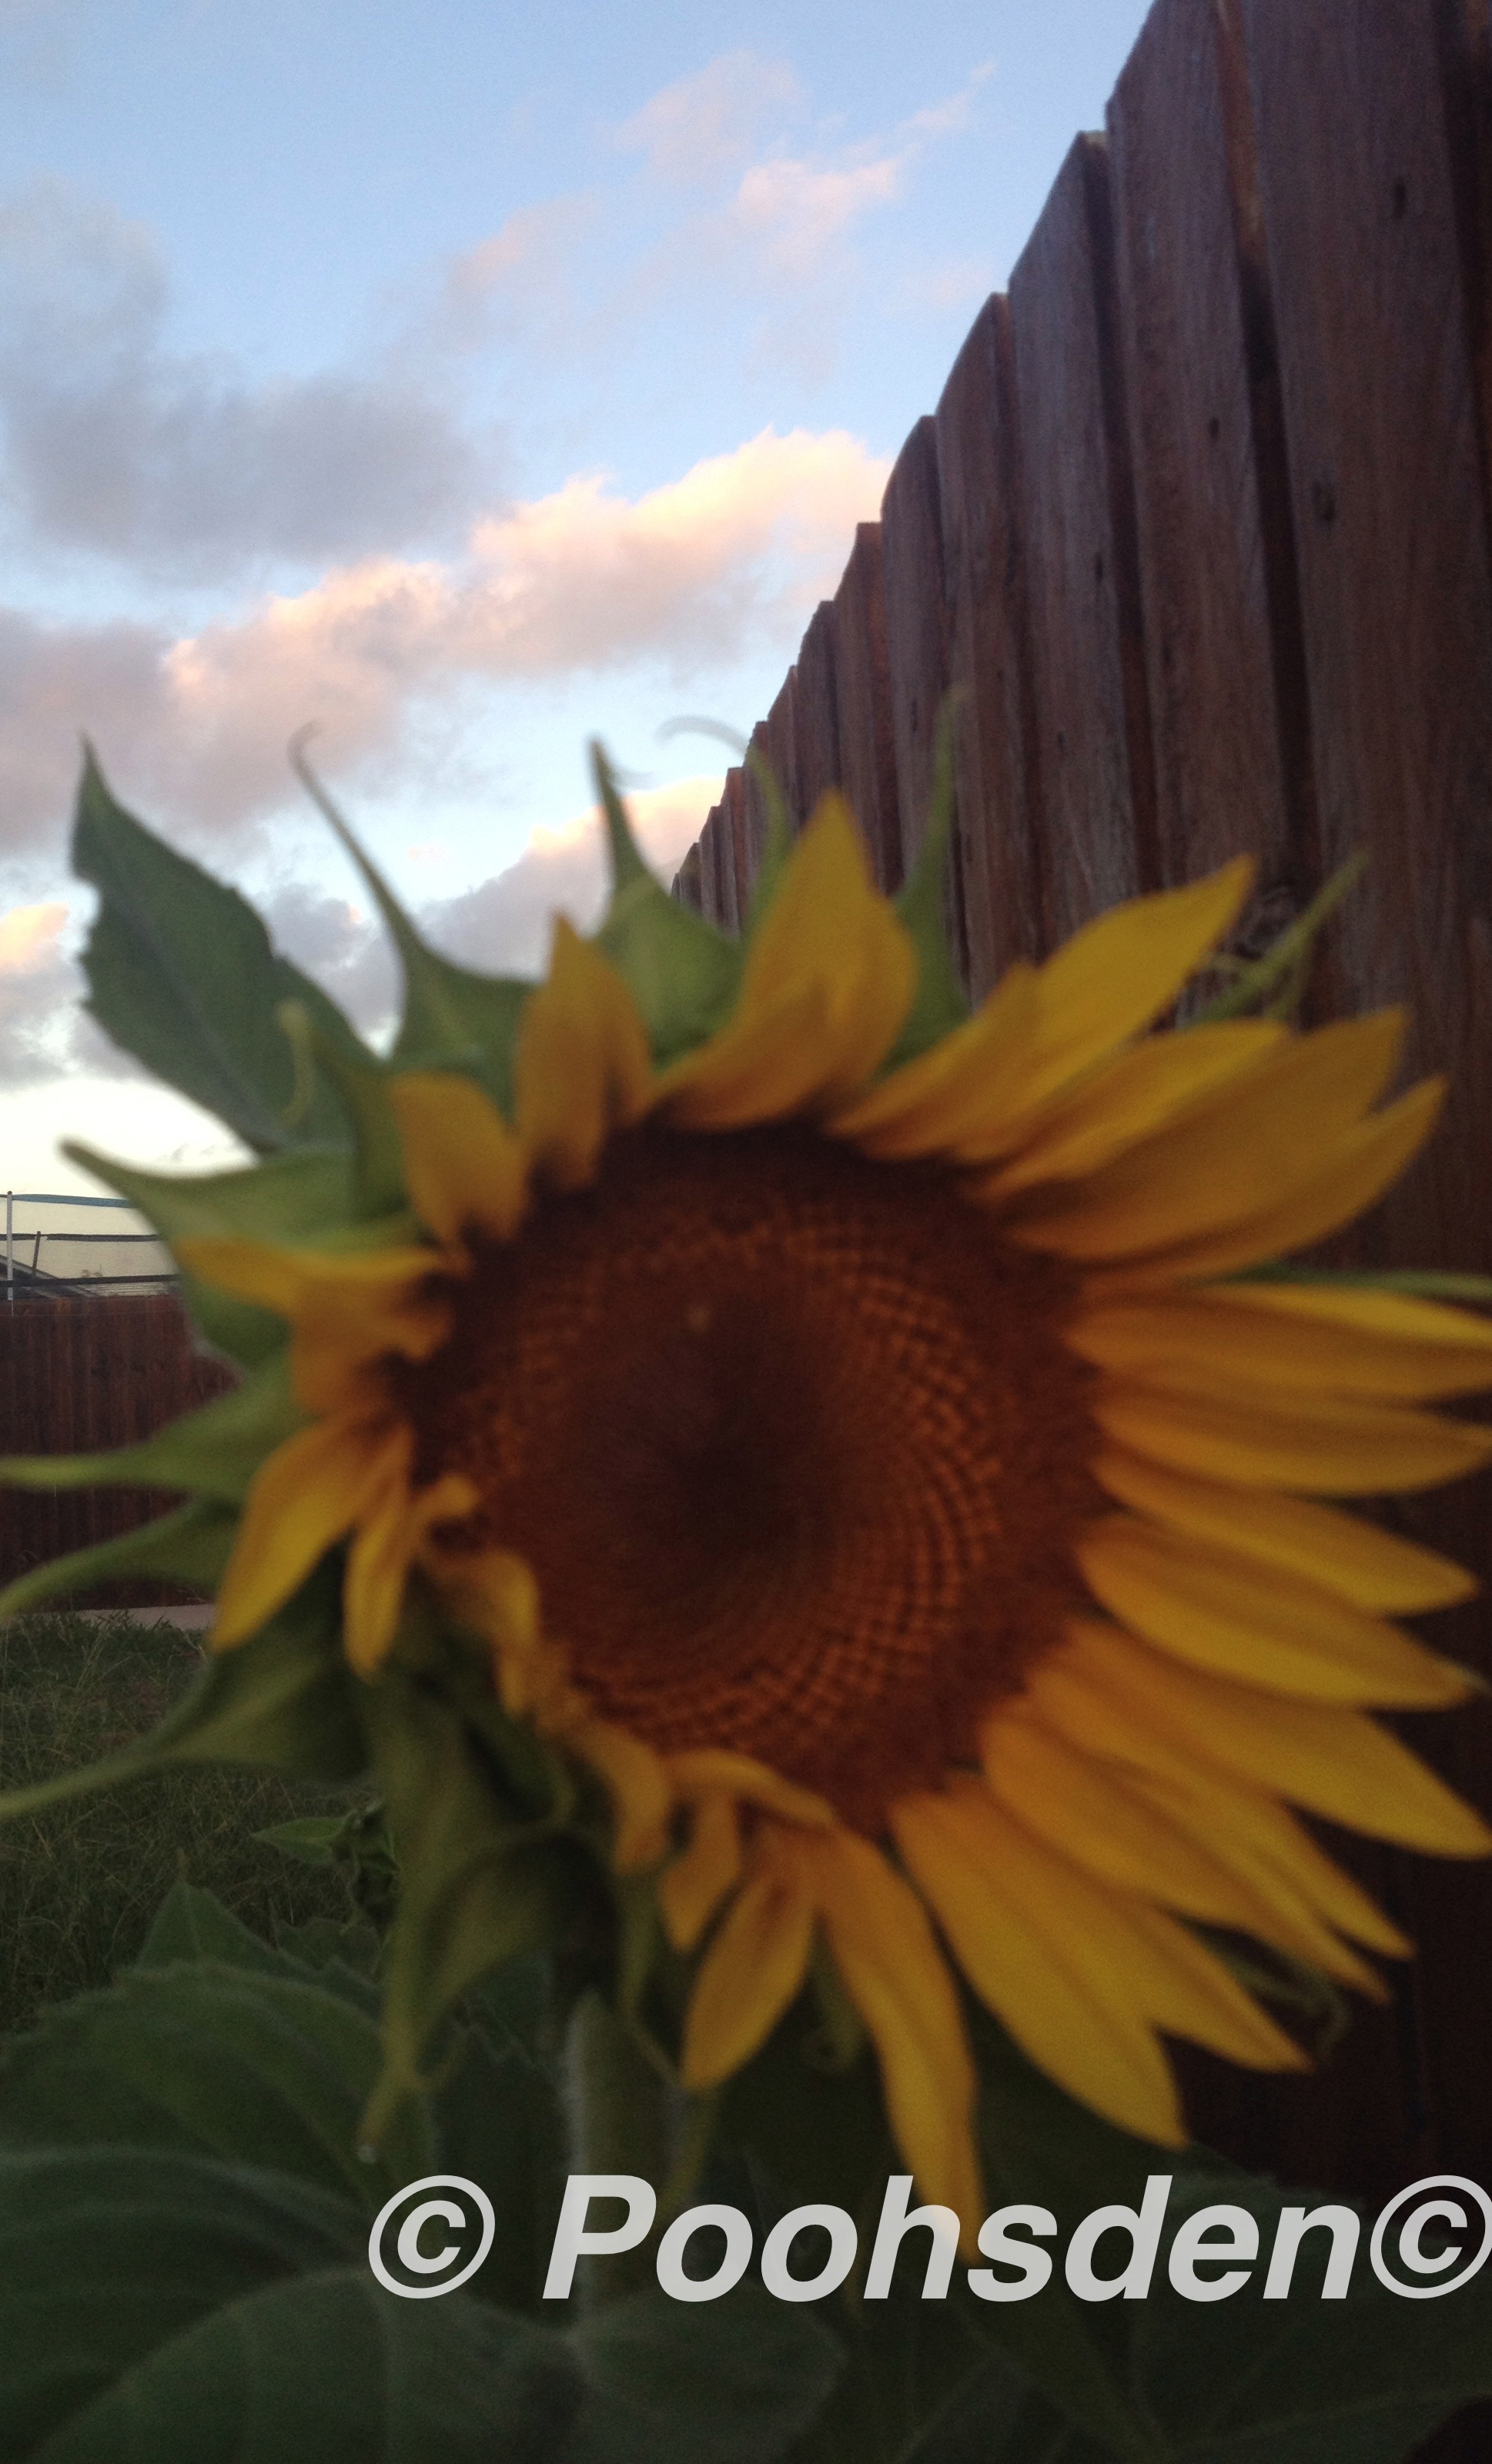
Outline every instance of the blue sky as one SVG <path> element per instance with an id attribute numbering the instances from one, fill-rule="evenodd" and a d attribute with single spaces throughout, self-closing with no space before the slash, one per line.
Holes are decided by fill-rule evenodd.
<path id="1" fill-rule="evenodd" d="M 708 809 L 722 756 L 708 739 L 658 737 L 670 715 L 703 711 L 743 731 L 762 715 L 912 422 L 930 407 L 983 296 L 1006 279 L 1073 133 L 1095 124 L 1144 13 L 1138 0 L 925 0 L 923 7 L 603 5 L 547 13 L 452 0 L 0 0 L 0 1185 L 82 1185 L 51 1154 L 61 1130 L 157 1161 L 206 1158 L 207 1126 L 118 1064 L 72 1010 L 87 900 L 67 882 L 65 844 L 78 730 L 87 728 L 124 800 L 266 905 L 278 935 L 371 1024 L 389 984 L 352 876 L 290 791 L 283 746 L 294 727 L 317 720 L 325 775 L 428 926 L 470 960 L 537 966 L 556 902 L 585 917 L 596 885 L 582 741 L 599 731 L 638 783 L 639 818 L 667 869 Z"/>

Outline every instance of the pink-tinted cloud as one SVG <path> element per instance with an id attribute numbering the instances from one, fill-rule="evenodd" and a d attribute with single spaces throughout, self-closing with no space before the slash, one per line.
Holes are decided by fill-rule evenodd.
<path id="1" fill-rule="evenodd" d="M 62 628 L 0 613 L 0 800 L 11 844 L 60 836 L 75 780 L 78 731 L 92 735 L 110 771 L 162 809 L 211 828 L 235 825 L 286 801 L 285 742 L 298 727 L 318 724 L 318 761 L 331 774 L 372 757 L 394 760 L 417 710 L 468 679 L 528 680 L 662 662 L 678 680 L 785 636 L 839 577 L 856 522 L 876 513 L 889 467 L 845 431 L 769 430 L 633 499 L 590 475 L 478 524 L 463 558 L 448 562 L 374 559 L 334 571 L 317 586 L 177 641 L 140 626 Z"/>
<path id="2" fill-rule="evenodd" d="M 750 156 L 764 125 L 793 110 L 801 100 L 798 80 L 787 63 L 742 49 L 722 55 L 660 91 L 617 131 L 620 145 L 645 153 L 649 170 L 663 178 L 691 185 L 709 185 Z"/>

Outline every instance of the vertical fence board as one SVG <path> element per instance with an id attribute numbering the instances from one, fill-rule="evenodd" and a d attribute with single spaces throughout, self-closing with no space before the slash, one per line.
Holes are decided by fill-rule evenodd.
<path id="1" fill-rule="evenodd" d="M 1449 1067 L 1454 1089 L 1445 1125 L 1427 1155 L 1357 1239 L 1358 1254 L 1492 1267 L 1492 1001 L 1488 961 L 1492 878 L 1492 595 L 1481 451 L 1432 0 L 1247 0 L 1241 17 L 1251 79 L 1294 503 L 1323 853 L 1328 863 L 1365 843 L 1372 869 L 1334 937 L 1342 998 L 1350 1008 L 1404 998 L 1414 1012 L 1413 1065 Z M 1466 1941 L 1492 1936 L 1492 1875 L 1432 1873 L 1405 1862 L 1401 1904 L 1423 1951 L 1414 1980 L 1413 2081 L 1403 2123 L 1405 2151 L 1492 2166 L 1483 1983 L 1469 1976 Z M 1449 1723 L 1415 1723 L 1432 1758 L 1479 1803 L 1492 1797 L 1492 1723 L 1483 1709 Z M 1491 1573 L 1483 1485 L 1466 1483 L 1405 1510 L 1413 1526 Z M 1485 1613 L 1435 1621 L 1442 1644 L 1488 1665 Z"/>
<path id="2" fill-rule="evenodd" d="M 1114 186 L 1117 279 L 1135 493 L 1148 683 L 1154 747 L 1158 865 L 1167 883 L 1195 878 L 1244 848 L 1258 857 L 1262 891 L 1287 887 L 1297 907 L 1313 887 L 1314 843 L 1299 796 L 1292 801 L 1275 672 L 1277 640 L 1293 628 L 1271 623 L 1271 552 L 1264 513 L 1277 456 L 1276 420 L 1256 412 L 1256 391 L 1276 387 L 1267 330 L 1244 311 L 1249 202 L 1234 187 L 1250 179 L 1249 143 L 1230 143 L 1229 97 L 1213 0 L 1158 0 L 1120 77 L 1108 118 Z M 1285 539 L 1281 589 L 1294 592 L 1293 543 Z M 1297 623 L 1292 704 L 1301 696 Z"/>
<path id="3" fill-rule="evenodd" d="M 1043 944 L 1041 871 L 1041 796 L 1029 658 L 1029 622 L 1022 539 L 1019 523 L 1020 466 L 1007 299 L 1000 296 L 986 302 L 949 376 L 936 415 L 950 683 L 957 693 L 957 835 L 971 996 L 977 1001 L 1015 957 L 1036 958 Z"/>
<path id="4" fill-rule="evenodd" d="M 798 730 L 796 721 L 797 670 L 791 667 L 764 722 L 764 754 L 781 792 L 795 832 L 801 825 L 803 818 L 799 772 Z"/>
<path id="5" fill-rule="evenodd" d="M 900 842 L 880 524 L 862 523 L 834 604 L 841 784 L 865 833 L 875 879 L 884 891 L 895 891 L 901 881 Z"/>
<path id="6" fill-rule="evenodd" d="M 1033 671 L 1044 804 L 1047 938 L 1057 942 L 1090 915 L 1149 886 L 1153 876 L 1153 797 L 1134 565 L 1135 548 L 1122 414 L 1122 381 L 1110 330 L 1108 169 L 1101 139 L 1077 140 L 1010 281 L 1010 301 L 1021 441 L 1023 526 L 1029 558 Z"/>
<path id="7" fill-rule="evenodd" d="M 937 721 L 950 685 L 950 643 L 946 604 L 936 422 L 925 416 L 913 429 L 895 463 L 883 501 L 882 527 L 889 697 L 897 787 L 900 865 L 903 876 L 911 870 L 925 835 L 932 802 Z M 956 966 L 967 977 L 967 956 L 956 841 L 951 846 L 946 889 L 947 928 Z"/>
<path id="8" fill-rule="evenodd" d="M 223 1365 L 195 1353 L 180 1300 L 169 1295 L 32 1302 L 0 1311 L 0 1453 L 62 1454 L 109 1450 L 138 1440 L 231 1385 L 234 1377 Z M 8 1581 L 30 1568 L 136 1528 L 165 1510 L 171 1500 L 158 1492 L 121 1487 L 32 1493 L 0 1486 L 0 1580 Z M 179 1596 L 169 1585 L 110 1586 L 99 1596 L 119 1602 Z"/>
<path id="9" fill-rule="evenodd" d="M 836 613 L 833 602 L 821 602 L 803 636 L 795 670 L 794 723 L 795 738 L 795 773 L 800 798 L 799 825 L 809 817 L 823 792 L 841 783 L 840 724 L 836 667 Z"/>

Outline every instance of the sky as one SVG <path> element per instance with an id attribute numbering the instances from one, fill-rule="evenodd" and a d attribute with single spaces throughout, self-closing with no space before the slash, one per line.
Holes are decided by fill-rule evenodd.
<path id="1" fill-rule="evenodd" d="M 556 908 L 589 925 L 603 893 L 584 744 L 599 734 L 628 781 L 644 846 L 669 876 L 719 791 L 720 741 L 668 727 L 696 715 L 745 735 L 771 704 L 817 600 L 831 593 L 906 434 L 935 399 L 983 297 L 1005 282 L 1074 134 L 1095 126 L 1145 12 L 1140 0 L 595 0 L 547 12 L 489 0 L 0 0 L 0 1190 L 92 1187 L 55 1150 L 70 1135 L 158 1168 L 201 1169 L 233 1152 L 213 1123 L 148 1082 L 77 1008 L 91 893 L 69 881 L 67 848 L 80 737 L 88 736 L 121 802 L 258 903 L 278 941 L 377 1038 L 395 986 L 357 877 L 290 775 L 287 740 L 309 725 L 320 773 L 432 940 L 472 965 L 538 972 Z"/>

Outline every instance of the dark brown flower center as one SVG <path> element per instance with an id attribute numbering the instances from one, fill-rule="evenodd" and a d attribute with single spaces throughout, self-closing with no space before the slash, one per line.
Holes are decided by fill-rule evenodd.
<path id="1" fill-rule="evenodd" d="M 595 1188 L 539 1199 L 516 1243 L 482 1247 L 470 1279 L 455 1286 L 452 1338 L 428 1366 L 398 1373 L 422 1482 L 459 1466 L 482 1491 L 481 1535 L 523 1554 L 538 1577 L 545 1631 L 568 1644 L 574 1677 L 598 1710 L 662 1749 L 730 1746 L 826 1794 L 848 1818 L 873 1831 L 892 1797 L 973 1755 L 977 1720 L 1051 1645 L 1077 1588 L 1071 1543 L 1094 1507 L 1087 1372 L 1061 1340 L 1072 1287 L 1065 1268 L 1010 1246 L 945 1168 L 880 1165 L 807 1131 L 779 1129 L 709 1136 L 644 1130 L 613 1142 Z"/>

